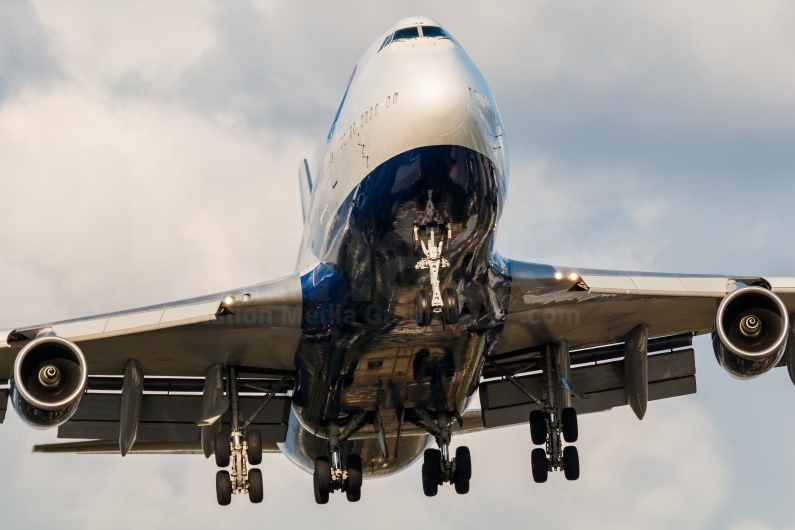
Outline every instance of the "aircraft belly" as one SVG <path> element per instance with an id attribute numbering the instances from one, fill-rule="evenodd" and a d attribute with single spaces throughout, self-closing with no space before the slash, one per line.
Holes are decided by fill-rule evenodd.
<path id="1" fill-rule="evenodd" d="M 490 264 L 491 238 L 501 209 L 504 184 L 503 175 L 486 156 L 465 147 L 447 145 L 412 149 L 376 167 L 343 201 L 330 222 L 319 265 L 301 277 L 304 302 L 302 336 L 296 357 L 298 381 L 293 397 L 294 416 L 284 452 L 309 470 L 315 457 L 325 455 L 329 428 L 344 427 L 357 413 L 365 413 L 367 418 L 344 445 L 343 452 L 358 451 L 372 475 L 387 474 L 412 463 L 427 444 L 425 431 L 405 419 L 408 411 L 419 408 L 452 417 L 463 412 L 477 385 L 484 354 L 499 339 L 510 285 L 506 278 L 494 271 Z M 415 221 L 430 211 L 450 228 L 440 252 L 447 265 L 438 270 L 440 288 L 454 290 L 462 313 L 456 324 L 444 323 L 438 312 L 428 325 L 418 326 L 415 309 L 415 293 L 432 288 L 428 270 L 417 267 L 423 252 L 415 230 Z M 378 440 L 377 424 L 383 431 L 387 455 Z"/>

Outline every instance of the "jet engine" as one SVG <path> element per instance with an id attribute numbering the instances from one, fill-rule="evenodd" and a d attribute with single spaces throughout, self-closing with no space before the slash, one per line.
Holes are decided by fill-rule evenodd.
<path id="1" fill-rule="evenodd" d="M 743 287 L 727 295 L 718 306 L 712 334 L 713 349 L 719 363 L 729 374 L 738 379 L 749 379 L 767 372 L 779 362 L 785 350 L 789 327 L 789 318 L 786 307 L 778 296 L 766 289 L 759 287 Z"/>
<path id="2" fill-rule="evenodd" d="M 76 410 L 87 383 L 86 361 L 80 349 L 72 342 L 56 336 L 45 336 L 33 340 L 20 351 L 16 358 L 10 383 L 10 394 L 13 407 L 22 419 L 31 426 L 42 429 L 56 427 L 67 421 Z"/>

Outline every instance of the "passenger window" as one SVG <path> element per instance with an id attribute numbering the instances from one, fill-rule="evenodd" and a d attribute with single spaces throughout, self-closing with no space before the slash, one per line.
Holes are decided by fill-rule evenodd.
<path id="1" fill-rule="evenodd" d="M 429 37 L 448 38 L 444 31 L 440 27 L 428 26 L 422 26 L 422 33 L 424 37 Z"/>
<path id="2" fill-rule="evenodd" d="M 379 115 L 378 114 L 378 104 L 376 104 L 375 107 L 375 116 Z"/>
<path id="3" fill-rule="evenodd" d="M 419 37 L 419 32 L 417 27 L 411 27 L 409 28 L 405 28 L 398 30 L 394 33 L 392 41 L 396 41 L 402 39 L 410 39 Z"/>
<path id="4" fill-rule="evenodd" d="M 388 96 L 386 100 L 386 107 L 388 108 L 390 107 L 391 97 L 392 96 Z"/>

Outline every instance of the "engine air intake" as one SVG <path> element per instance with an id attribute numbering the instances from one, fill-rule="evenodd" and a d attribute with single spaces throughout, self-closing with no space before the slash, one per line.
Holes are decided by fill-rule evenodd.
<path id="1" fill-rule="evenodd" d="M 48 428 L 60 425 L 69 419 L 76 410 L 87 383 L 86 363 L 82 352 L 75 344 L 65 339 L 53 336 L 46 336 L 34 340 L 25 346 L 19 353 L 15 361 L 11 386 L 11 398 L 13 407 L 25 422 L 36 428 Z"/>
<path id="2" fill-rule="evenodd" d="M 777 364 L 784 352 L 789 328 L 789 319 L 786 307 L 777 295 L 768 290 L 758 287 L 744 287 L 729 294 L 721 302 L 718 308 L 712 335 L 714 352 L 719 363 L 730 375 L 739 379 L 748 379 L 766 372 Z"/>

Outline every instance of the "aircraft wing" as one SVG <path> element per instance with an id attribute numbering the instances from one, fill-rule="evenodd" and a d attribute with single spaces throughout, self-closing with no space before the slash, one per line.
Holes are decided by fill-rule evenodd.
<path id="1" fill-rule="evenodd" d="M 623 342 L 626 335 L 642 322 L 647 324 L 649 338 L 688 333 L 697 335 L 711 332 L 718 303 L 739 285 L 763 286 L 778 295 L 790 311 L 795 311 L 795 278 L 773 278 L 641 273 L 554 267 L 510 260 L 509 265 L 512 279 L 503 335 L 494 353 L 500 354 L 566 339 L 573 350 Z"/>
<path id="2" fill-rule="evenodd" d="M 570 382 L 584 398 L 566 397 L 579 414 L 603 411 L 629 404 L 624 358 L 626 336 L 641 324 L 646 324 L 648 332 L 648 384 L 647 397 L 649 401 L 696 393 L 694 352 L 692 346 L 692 336 L 711 332 L 719 303 L 729 293 L 742 286 L 759 286 L 771 291 L 781 298 L 790 314 L 795 310 L 795 278 L 763 278 L 643 273 L 562 268 L 508 260 L 505 266 L 511 278 L 510 295 L 502 338 L 485 365 L 479 391 L 482 410 L 479 420 L 471 418 L 468 427 L 469 431 L 526 423 L 529 412 L 539 407 L 529 396 L 542 396 L 540 354 L 542 346 L 564 340 L 568 341 L 571 364 Z"/>
<path id="3" fill-rule="evenodd" d="M 126 311 L 11 330 L 0 332 L 0 378 L 9 381 L 18 351 L 33 339 L 51 332 L 78 345 L 85 358 L 89 378 L 77 412 L 58 428 L 58 438 L 90 441 L 36 446 L 37 452 L 120 452 L 120 439 L 125 439 L 122 400 L 123 373 L 130 358 L 136 360 L 145 375 L 141 385 L 144 391 L 136 423 L 137 436 L 129 451 L 136 453 L 212 453 L 212 434 L 218 430 L 229 431 L 230 415 L 228 410 L 210 427 L 199 427 L 196 423 L 208 413 L 204 397 L 207 384 L 222 385 L 221 379 L 206 378 L 211 367 L 238 366 L 242 384 L 240 402 L 241 411 L 261 434 L 265 450 L 278 451 L 276 444 L 285 440 L 291 400 L 286 395 L 294 369 L 294 356 L 300 340 L 301 328 L 302 293 L 300 275 L 285 278 L 203 297 Z M 9 389 L 1 389 L 0 423 L 8 406 Z"/>
<path id="4" fill-rule="evenodd" d="M 37 336 L 50 331 L 77 344 L 85 355 L 89 374 L 96 376 L 123 374 L 125 363 L 130 359 L 137 359 L 147 375 L 188 377 L 193 376 L 203 377 L 210 366 L 216 364 L 248 366 L 276 370 L 294 370 L 293 359 L 300 338 L 302 298 L 300 276 L 296 275 L 243 288 L 187 300 L 114 313 L 52 323 L 0 332 L 0 378 L 9 379 L 18 350 Z"/>

